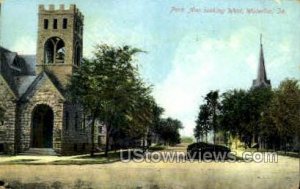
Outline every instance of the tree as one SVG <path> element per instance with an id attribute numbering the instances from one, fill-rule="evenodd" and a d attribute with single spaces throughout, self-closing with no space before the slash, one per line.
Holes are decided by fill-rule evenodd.
<path id="1" fill-rule="evenodd" d="M 160 136 L 160 129 L 161 117 L 164 111 L 165 110 L 161 107 L 153 100 L 152 102 L 152 106 L 151 110 L 152 114 L 152 121 L 150 127 L 148 131 L 147 139 L 149 147 L 152 143 L 152 136 L 155 135 Z"/>
<path id="2" fill-rule="evenodd" d="M 218 99 L 219 101 L 219 92 L 217 91 L 211 91 L 206 95 L 205 99 L 207 104 L 207 106 L 210 112 L 210 123 L 209 121 L 210 127 L 213 131 L 213 141 L 215 145 L 215 133 L 217 132 L 218 128 L 218 121 L 217 123 L 218 117 L 218 113 L 220 106 Z"/>
<path id="3" fill-rule="evenodd" d="M 104 123 L 107 129 L 106 136 L 106 140 L 105 155 L 108 155 L 110 137 L 113 132 L 121 130 L 117 127 L 124 126 L 130 127 L 130 123 L 134 123 L 133 116 L 135 112 L 133 111 L 139 106 L 137 101 L 148 95 L 150 90 L 140 79 L 138 76 L 138 68 L 132 63 L 132 59 L 135 54 L 142 51 L 138 49 L 127 46 L 117 48 L 106 45 L 97 45 L 93 58 L 84 60 L 80 68 L 77 69 L 71 78 L 69 89 L 71 99 L 83 105 L 85 111 L 92 115 L 92 121 L 91 130 L 92 142 L 91 155 L 94 156 L 94 141 L 95 123 L 96 119 L 101 119 Z"/>
<path id="4" fill-rule="evenodd" d="M 272 99 L 271 104 L 268 110 L 266 115 L 263 117 L 273 123 L 278 134 L 281 140 L 281 145 L 286 151 L 288 143 L 292 143 L 295 136 L 298 135 L 298 140 L 300 136 L 300 92 L 299 81 L 295 80 L 287 79 L 280 83 L 280 85 L 278 89 L 274 91 L 274 95 Z"/>
<path id="5" fill-rule="evenodd" d="M 206 137 L 206 143 L 207 141 L 207 135 L 209 131 L 210 130 L 211 130 L 209 122 L 210 114 L 209 108 L 207 104 L 204 104 L 200 106 L 200 109 L 197 120 L 196 121 L 196 126 L 194 130 L 194 135 L 197 140 L 197 142 L 199 142 L 201 137 L 203 138 L 204 134 Z"/>
<path id="6" fill-rule="evenodd" d="M 220 129 L 230 132 L 231 135 L 235 138 L 236 138 L 244 133 L 245 133 L 244 128 L 244 121 L 246 113 L 247 107 L 248 109 L 247 103 L 248 105 L 247 99 L 247 95 L 246 91 L 242 90 L 232 90 L 224 93 L 222 95 L 220 114 Z M 236 146 L 237 148 L 237 143 Z"/>
<path id="7" fill-rule="evenodd" d="M 256 89 L 248 91 L 242 90 L 234 90 L 225 92 L 222 96 L 220 116 L 220 127 L 224 130 L 229 132 L 234 137 L 238 137 L 244 142 L 246 146 L 251 147 L 253 137 L 261 134 L 260 122 L 261 116 L 268 106 L 270 101 L 272 98 L 272 92 L 268 87 L 263 89 Z"/>
<path id="8" fill-rule="evenodd" d="M 180 137 L 179 130 L 183 128 L 182 124 L 179 120 L 175 119 L 173 119 L 169 117 L 170 118 L 164 119 L 162 119 L 160 125 L 160 129 L 161 137 L 164 141 L 166 146 L 167 145 L 174 145 L 180 143 Z"/>
<path id="9" fill-rule="evenodd" d="M 250 147 L 251 145 L 251 138 L 258 139 L 258 137 L 267 134 L 263 132 L 268 132 L 268 130 L 263 130 L 262 119 L 262 115 L 264 115 L 270 105 L 270 103 L 273 97 L 273 93 L 271 89 L 272 88 L 256 88 L 258 89 L 253 89 L 249 91 L 248 90 L 247 97 L 248 95 L 247 101 L 248 105 L 246 109 L 245 116 L 245 130 L 247 131 L 248 137 L 248 143 Z M 257 145 L 258 149 L 259 145 Z"/>
<path id="10" fill-rule="evenodd" d="M 124 144 L 124 139 L 126 139 L 128 144 L 132 143 L 134 145 L 135 141 L 142 138 L 143 144 L 144 149 L 145 147 L 145 143 L 149 131 L 153 122 L 153 114 L 152 110 L 154 102 L 153 96 L 150 96 L 150 89 L 146 88 L 142 88 L 136 91 L 140 92 L 132 96 L 133 100 L 130 105 L 128 105 L 127 109 L 121 109 L 121 111 L 116 113 L 118 119 L 115 119 L 114 124 L 113 122 L 114 127 L 113 128 L 114 132 L 111 133 L 111 138 L 112 136 L 114 142 L 119 141 L 117 146 L 122 147 Z"/>

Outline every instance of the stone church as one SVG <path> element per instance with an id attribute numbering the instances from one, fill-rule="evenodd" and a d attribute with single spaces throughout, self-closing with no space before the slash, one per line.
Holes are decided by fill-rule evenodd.
<path id="1" fill-rule="evenodd" d="M 54 154 L 58 154 L 65 155 L 86 152 L 91 144 L 90 129 L 86 125 L 85 116 L 80 105 L 68 101 L 66 94 L 66 87 L 72 74 L 80 65 L 82 56 L 83 40 L 83 25 L 84 17 L 74 4 L 67 8 L 61 5 L 56 9 L 53 4 L 46 8 L 43 4 L 39 6 L 37 50 L 35 55 L 20 55 L 0 46 L 0 107 L 5 110 L 4 121 L 0 122 L 0 151 L 11 154 L 26 153 L 33 153 L 45 150 Z"/>

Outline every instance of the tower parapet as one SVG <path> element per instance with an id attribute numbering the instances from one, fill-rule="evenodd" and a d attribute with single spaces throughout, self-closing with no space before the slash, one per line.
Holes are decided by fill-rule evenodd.
<path id="1" fill-rule="evenodd" d="M 84 18 L 83 14 L 80 11 L 76 6 L 75 4 L 70 4 L 68 8 L 63 4 L 60 4 L 60 5 L 56 7 L 54 4 L 50 4 L 46 7 L 45 5 L 41 4 L 39 6 L 39 13 L 41 14 L 45 14 L 49 13 L 50 15 L 54 10 L 56 13 L 57 14 L 67 14 L 65 13 L 75 14 L 73 13 L 77 14 L 78 17 L 83 20 Z"/>

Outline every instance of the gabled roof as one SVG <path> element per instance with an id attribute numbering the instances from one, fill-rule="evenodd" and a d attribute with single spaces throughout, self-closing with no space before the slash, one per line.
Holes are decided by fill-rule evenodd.
<path id="1" fill-rule="evenodd" d="M 12 52 L 8 52 L 4 53 L 4 55 L 6 59 L 6 61 L 10 68 L 15 70 L 17 71 L 21 71 L 21 69 L 16 66 L 18 65 L 14 65 L 14 62 L 16 58 L 17 54 L 18 53 Z"/>
<path id="2" fill-rule="evenodd" d="M 18 96 L 21 97 L 27 90 L 35 80 L 38 77 L 36 76 L 17 76 L 16 78 L 15 76 L 15 81 L 17 88 Z"/>
<path id="3" fill-rule="evenodd" d="M 3 85 L 6 85 L 8 92 L 15 98 L 13 99 L 17 99 L 17 97 L 13 90 L 11 88 L 8 84 L 6 80 L 5 80 L 1 74 L 0 75 L 0 83 L 1 81 L 5 84 Z"/>
<path id="4" fill-rule="evenodd" d="M 50 78 L 46 73 L 47 72 L 41 72 L 38 76 L 37 75 L 33 81 L 30 86 L 28 86 L 26 91 L 24 92 L 20 98 L 20 101 L 26 101 L 32 97 L 37 89 L 41 87 L 45 81 L 49 81 L 54 87 L 55 88 L 62 99 L 63 100 L 65 100 L 65 98 L 64 96 L 58 88 L 53 82 Z M 30 80 L 29 78 L 26 79 Z M 24 88 L 26 88 L 25 86 Z"/>
<path id="5" fill-rule="evenodd" d="M 36 60 L 35 55 L 19 55 L 15 52 L 12 52 L 7 49 L 0 46 L 0 73 L 8 85 L 11 90 L 13 91 L 15 95 L 19 97 L 23 95 L 27 89 L 35 79 L 36 78 L 35 74 L 35 70 Z"/>
<path id="6" fill-rule="evenodd" d="M 20 62 L 22 62 L 21 66 L 22 68 L 22 75 L 35 75 L 36 58 L 36 55 L 18 55 L 19 59 L 20 57 Z"/>

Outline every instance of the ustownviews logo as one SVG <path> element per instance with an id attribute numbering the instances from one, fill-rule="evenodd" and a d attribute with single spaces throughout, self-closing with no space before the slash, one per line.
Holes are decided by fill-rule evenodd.
<path id="1" fill-rule="evenodd" d="M 268 163 L 278 163 L 278 154 L 275 152 L 243 152 L 238 157 L 238 153 L 233 151 L 228 153 L 216 152 L 206 152 L 202 153 L 202 152 L 193 153 L 174 151 L 170 152 L 166 151 L 158 151 L 154 152 L 144 151 L 140 149 L 133 150 L 120 150 L 120 160 L 125 163 L 132 162 L 143 163 L 141 162 L 152 163 L 157 163 L 161 162 L 168 163 L 166 162 L 173 163 L 198 162 L 200 163 L 202 162 L 206 163 L 213 162 L 231 162 L 229 163 L 244 162 L 248 163 L 252 162 L 261 163 L 261 162 Z"/>

